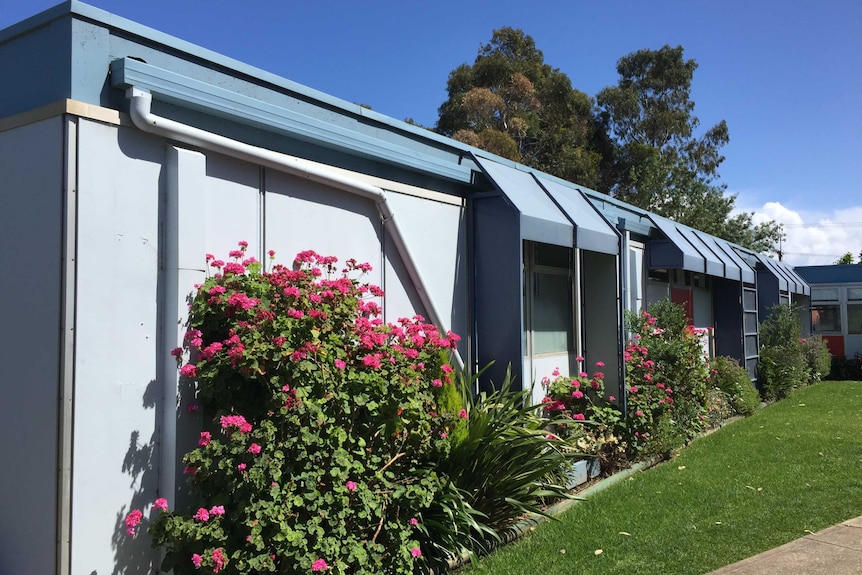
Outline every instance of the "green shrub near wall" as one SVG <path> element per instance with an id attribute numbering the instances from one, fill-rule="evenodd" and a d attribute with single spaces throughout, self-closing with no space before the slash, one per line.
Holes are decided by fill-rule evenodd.
<path id="1" fill-rule="evenodd" d="M 505 389 L 475 399 L 447 359 L 459 338 L 451 332 L 444 334 L 418 316 L 385 323 L 379 318 L 382 289 L 358 281 L 371 267 L 352 260 L 339 267 L 335 259 L 309 251 L 298 254 L 292 269 L 277 264 L 267 272 L 261 263 L 245 255 L 247 244 L 243 241 L 227 263 L 208 255 L 207 262 L 215 271 L 196 291 L 183 348 L 174 349 L 181 375 L 194 383 L 209 424 L 200 434 L 197 448 L 185 455 L 185 472 L 195 504 L 186 510 L 169 510 L 170 501 L 159 497 L 151 509 L 156 515 L 148 530 L 154 545 L 165 549 L 163 568 L 178 573 L 298 573 L 321 572 L 346 575 L 408 574 L 443 565 L 449 557 L 481 548 L 520 513 L 539 510 L 546 497 L 565 497 L 565 489 L 552 481 L 573 450 L 544 430 L 548 423 L 523 403 L 527 395 Z M 126 534 L 135 537 L 145 514 L 136 508 L 125 518 Z"/>
<path id="2" fill-rule="evenodd" d="M 735 414 L 742 415 L 749 415 L 755 411 L 760 402 L 760 396 L 753 384 L 747 372 L 736 359 L 723 356 L 717 356 L 710 361 L 711 374 L 710 379 L 710 384 L 721 391 L 727 396 L 729 404 Z"/>

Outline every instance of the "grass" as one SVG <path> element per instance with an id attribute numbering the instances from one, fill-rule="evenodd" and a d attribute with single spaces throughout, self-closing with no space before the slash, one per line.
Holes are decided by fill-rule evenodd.
<path id="1" fill-rule="evenodd" d="M 504 575 L 547 573 L 557 575 L 639 575 L 702 574 L 862 514 L 862 382 L 823 382 L 796 392 L 788 398 L 693 442 L 672 460 L 613 485 L 578 504 L 555 521 L 538 526 L 530 535 L 467 568 L 464 573 Z"/>

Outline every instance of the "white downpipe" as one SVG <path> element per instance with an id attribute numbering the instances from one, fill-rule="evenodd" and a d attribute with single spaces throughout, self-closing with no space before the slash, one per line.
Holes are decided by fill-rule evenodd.
<path id="1" fill-rule="evenodd" d="M 380 214 L 384 228 L 390 236 L 431 323 L 441 328 L 445 328 L 437 309 L 426 288 L 426 284 L 409 250 L 384 192 L 381 188 L 334 173 L 317 164 L 285 154 L 247 144 L 152 114 L 151 110 L 152 96 L 148 91 L 130 86 L 127 90 L 127 96 L 130 100 L 130 114 L 133 122 L 139 129 L 191 145 L 257 164 L 332 187 L 374 201 Z M 453 354 L 459 369 L 465 365 L 456 348 Z"/>

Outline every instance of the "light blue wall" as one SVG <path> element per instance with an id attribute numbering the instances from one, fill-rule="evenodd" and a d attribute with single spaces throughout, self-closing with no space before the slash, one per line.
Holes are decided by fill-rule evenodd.
<path id="1" fill-rule="evenodd" d="M 57 496 L 59 382 L 60 378 L 61 258 L 64 223 L 63 178 L 64 137 L 62 119 L 56 118 L 0 133 L 0 246 L 0 298 L 3 302 L 3 335 L 0 347 L 0 404 L 4 407 L 0 421 L 0 460 L 4 464 L 0 475 L 0 573 L 53 573 L 55 567 Z"/>

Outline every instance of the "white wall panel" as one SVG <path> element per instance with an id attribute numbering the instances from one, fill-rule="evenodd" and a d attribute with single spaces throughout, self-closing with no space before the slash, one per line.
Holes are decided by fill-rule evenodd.
<path id="1" fill-rule="evenodd" d="M 53 573 L 55 568 L 57 495 L 57 433 L 60 342 L 61 262 L 63 222 L 63 126 L 59 117 L 0 133 L 0 244 L 0 296 L 3 302 L 3 323 L 6 329 L 0 348 L 0 403 L 3 407 L 3 416 L 0 420 L 0 458 L 5 466 L 0 478 L 0 573 Z"/>
<path id="2" fill-rule="evenodd" d="M 467 336 L 466 309 L 467 296 L 466 231 L 463 223 L 463 207 L 387 191 L 387 198 L 402 232 L 407 246 L 423 278 L 428 293 L 441 316 L 442 330 L 450 329 L 463 336 Z M 386 320 L 392 321 L 418 313 L 428 316 L 417 296 L 394 245 L 389 241 L 386 248 L 385 288 L 386 294 Z"/>
<path id="3" fill-rule="evenodd" d="M 340 264 L 350 258 L 371 264 L 374 270 L 364 277 L 364 281 L 383 286 L 382 263 L 383 259 L 381 245 L 383 234 L 379 213 L 373 201 L 346 192 L 272 170 L 266 170 L 265 225 L 266 250 L 274 249 L 277 253 L 275 261 L 290 267 L 297 252 L 311 249 L 322 255 L 338 257 Z"/>
<path id="4" fill-rule="evenodd" d="M 148 505 L 157 495 L 157 412 L 163 403 L 157 379 L 160 351 L 157 347 L 158 330 L 159 228 L 160 187 L 165 150 L 163 142 L 138 131 L 81 120 L 79 128 L 78 250 L 77 271 L 77 319 L 72 508 L 72 574 L 111 573 L 146 573 L 157 557 L 145 536 L 134 540 L 123 535 L 123 517 L 132 508 Z"/>

